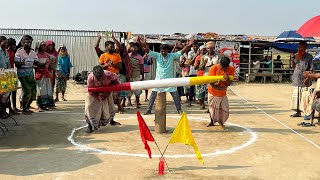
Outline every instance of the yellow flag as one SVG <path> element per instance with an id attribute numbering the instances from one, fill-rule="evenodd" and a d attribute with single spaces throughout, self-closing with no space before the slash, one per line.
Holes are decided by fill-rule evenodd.
<path id="1" fill-rule="evenodd" d="M 196 156 L 202 164 L 204 163 L 203 159 L 194 139 L 188 122 L 187 117 L 185 112 L 183 112 L 183 113 L 180 120 L 179 120 L 178 124 L 175 129 L 173 133 L 169 142 L 170 144 L 177 143 L 183 143 L 183 144 L 192 146 L 194 149 Z"/>

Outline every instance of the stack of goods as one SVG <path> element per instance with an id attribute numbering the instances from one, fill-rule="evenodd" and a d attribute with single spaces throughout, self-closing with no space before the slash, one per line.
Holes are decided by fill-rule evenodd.
<path id="1" fill-rule="evenodd" d="M 0 93 L 12 91 L 16 89 L 17 89 L 18 85 L 18 80 L 17 75 L 14 70 L 15 69 L 0 69 Z"/>

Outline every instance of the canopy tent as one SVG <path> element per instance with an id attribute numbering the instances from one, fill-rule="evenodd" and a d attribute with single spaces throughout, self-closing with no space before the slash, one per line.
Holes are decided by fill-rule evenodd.
<path id="1" fill-rule="evenodd" d="M 275 42 L 299 42 L 303 41 L 308 42 L 315 42 L 315 39 L 312 37 L 303 37 L 294 30 L 289 30 L 291 31 L 285 31 L 280 34 L 274 41 Z"/>

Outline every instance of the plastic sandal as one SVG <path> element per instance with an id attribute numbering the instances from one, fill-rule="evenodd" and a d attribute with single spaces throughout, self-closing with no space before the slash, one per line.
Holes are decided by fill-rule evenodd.
<path id="1" fill-rule="evenodd" d="M 309 123 L 304 123 L 304 124 L 300 126 L 304 127 L 308 127 L 315 126 Z"/>

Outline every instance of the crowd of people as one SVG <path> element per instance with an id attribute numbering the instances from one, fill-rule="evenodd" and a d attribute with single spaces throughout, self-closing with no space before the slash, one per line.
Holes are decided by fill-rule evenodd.
<path id="1" fill-rule="evenodd" d="M 18 45 L 16 40 L 12 38 L 7 39 L 5 36 L 0 36 L 0 68 L 3 70 L 12 68 L 16 69 L 17 75 L 22 88 L 18 90 L 20 93 L 19 99 L 20 103 L 20 109 L 17 108 L 17 89 L 11 92 L 1 93 L 1 117 L 4 118 L 13 115 L 17 115 L 21 113 L 25 115 L 31 115 L 34 111 L 31 110 L 31 103 L 36 100 L 37 108 L 39 112 L 42 112 L 51 109 L 55 109 L 55 102 L 59 101 L 59 93 L 63 93 L 61 100 L 66 101 L 64 94 L 65 95 L 67 84 L 70 74 L 70 68 L 72 68 L 71 60 L 66 47 L 62 43 L 59 47 L 58 51 L 56 50 L 54 42 L 50 40 L 44 41 L 38 41 L 34 50 L 32 47 L 33 38 L 28 35 L 24 35 Z M 56 98 L 52 97 L 56 91 Z M 5 111 L 9 107 L 9 114 Z"/>
<path id="2" fill-rule="evenodd" d="M 223 128 L 226 121 L 229 115 L 229 106 L 226 94 L 227 88 L 231 83 L 230 76 L 234 76 L 235 72 L 235 68 L 230 65 L 230 59 L 217 53 L 215 49 L 215 42 L 208 42 L 201 45 L 193 40 L 189 40 L 185 45 L 181 42 L 177 42 L 173 48 L 166 44 L 161 44 L 159 53 L 150 50 L 148 45 L 143 37 L 139 37 L 134 41 L 125 43 L 121 43 L 112 35 L 112 41 L 106 41 L 104 52 L 99 46 L 102 37 L 100 35 L 94 47 L 99 58 L 99 64 L 93 68 L 92 72 L 88 77 L 87 81 L 88 87 L 99 87 L 128 82 L 151 80 L 150 67 L 153 63 L 156 63 L 156 72 L 155 80 L 179 77 L 206 76 L 224 76 L 225 81 L 220 81 L 206 85 L 200 85 L 188 87 L 153 88 L 149 99 L 148 97 L 148 90 L 145 90 L 145 99 L 148 103 L 147 109 L 145 115 L 151 114 L 157 94 L 160 92 L 169 92 L 173 99 L 178 114 L 182 114 L 181 98 L 184 94 L 189 107 L 198 100 L 201 109 L 205 109 L 205 101 L 208 101 L 208 111 L 211 119 L 208 126 L 214 126 L 216 122 Z M 109 123 L 112 125 L 120 125 L 114 120 L 115 112 L 124 113 L 124 106 L 132 106 L 131 98 L 134 94 L 135 100 L 135 107 L 140 109 L 140 97 L 143 91 L 122 91 L 118 92 L 97 93 L 88 92 L 86 97 L 85 114 L 86 120 L 88 124 L 88 132 L 90 133 Z M 176 75 L 174 69 L 176 62 L 181 70 Z M 119 108 L 114 108 L 116 104 Z"/>
<path id="3" fill-rule="evenodd" d="M 144 115 L 151 114 L 157 94 L 161 92 L 169 92 L 173 99 L 178 114 L 182 114 L 181 97 L 185 95 L 187 106 L 198 103 L 201 109 L 205 110 L 208 103 L 207 113 L 211 114 L 209 126 L 214 126 L 216 122 L 223 128 L 225 123 L 229 116 L 229 106 L 226 94 L 227 88 L 231 83 L 230 76 L 234 76 L 235 70 L 228 57 L 219 54 L 215 49 L 215 42 L 211 41 L 203 44 L 190 40 L 185 43 L 177 42 L 173 48 L 166 44 L 161 44 L 159 52 L 151 51 L 144 37 L 139 37 L 133 42 L 121 43 L 112 35 L 112 41 L 106 41 L 104 52 L 99 46 L 102 36 L 98 37 L 95 47 L 99 60 L 87 80 L 88 87 L 98 87 L 129 82 L 148 80 L 152 79 L 150 71 L 152 65 L 156 63 L 156 80 L 178 77 L 208 76 L 223 76 L 226 81 L 219 81 L 215 83 L 198 85 L 189 87 L 153 88 L 149 99 L 146 89 L 144 101 L 149 103 Z M 16 91 L 1 93 L 0 110 L 1 118 L 19 114 L 29 115 L 33 113 L 30 106 L 35 99 L 39 112 L 55 108 L 55 102 L 59 101 L 59 93 L 62 93 L 61 100 L 66 101 L 65 94 L 72 64 L 66 47 L 62 43 L 56 51 L 54 42 L 50 40 L 37 42 L 34 50 L 31 46 L 34 39 L 26 34 L 17 45 L 16 39 L 0 36 L 0 69 L 7 69 L 15 68 L 22 88 L 20 94 Z M 292 108 L 295 112 L 291 117 L 300 117 L 304 113 L 304 119 L 309 121 L 312 110 L 320 110 L 320 101 L 313 101 L 318 96 L 312 86 L 312 79 L 319 78 L 320 74 L 313 74 L 313 56 L 306 52 L 307 46 L 306 42 L 300 42 L 297 55 L 291 60 L 294 71 L 292 78 L 293 85 Z M 134 102 L 136 109 L 140 108 L 142 91 L 138 90 L 128 91 L 97 93 L 88 92 L 85 98 L 85 115 L 88 126 L 88 133 L 108 124 L 121 125 L 114 120 L 115 112 L 124 113 L 124 106 L 132 106 L 131 97 L 134 96 Z M 265 65 L 269 66 L 270 57 L 266 57 Z M 20 102 L 20 109 L 17 108 L 17 98 Z M 276 61 L 281 62 L 280 55 Z M 276 66 L 281 68 L 281 63 Z M 9 114 L 5 111 L 9 108 Z"/>

